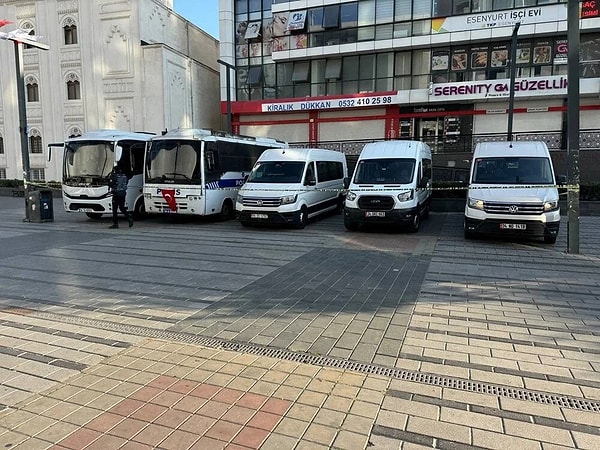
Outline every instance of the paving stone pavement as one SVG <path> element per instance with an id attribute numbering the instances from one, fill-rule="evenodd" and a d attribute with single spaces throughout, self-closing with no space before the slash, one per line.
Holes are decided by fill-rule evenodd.
<path id="1" fill-rule="evenodd" d="M 461 214 L 433 214 L 418 234 L 383 230 L 346 233 L 339 216 L 326 217 L 303 230 L 242 228 L 232 221 L 152 219 L 136 223 L 132 229 L 107 230 L 110 220 L 95 221 L 55 209 L 54 223 L 22 223 L 22 199 L 0 199 L 0 447 L 15 449 L 425 449 L 600 449 L 600 270 L 599 217 L 581 217 L 581 255 L 566 254 L 566 225 L 554 247 L 537 242 L 463 240 Z"/>

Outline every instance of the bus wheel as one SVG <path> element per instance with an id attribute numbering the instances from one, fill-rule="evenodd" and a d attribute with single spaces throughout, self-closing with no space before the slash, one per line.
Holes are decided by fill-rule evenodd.
<path id="1" fill-rule="evenodd" d="M 230 199 L 226 199 L 222 205 L 222 209 L 220 213 L 220 218 L 223 220 L 227 220 L 233 218 L 235 213 L 233 207 L 232 203 Z"/>
<path id="2" fill-rule="evenodd" d="M 302 206 L 297 216 L 297 221 L 295 225 L 296 230 L 297 229 L 304 229 L 306 225 L 307 219 L 307 210 L 306 206 Z"/>
<path id="3" fill-rule="evenodd" d="M 133 217 L 137 220 L 141 219 L 142 218 L 146 215 L 145 204 L 143 200 L 143 198 L 136 203 L 133 213 Z"/>
<path id="4" fill-rule="evenodd" d="M 91 219 L 97 220 L 101 219 L 102 215 L 102 213 L 91 213 L 89 212 L 85 214 Z"/>

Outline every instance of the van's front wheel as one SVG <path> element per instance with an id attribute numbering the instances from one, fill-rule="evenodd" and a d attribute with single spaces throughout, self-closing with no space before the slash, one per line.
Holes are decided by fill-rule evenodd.
<path id="1" fill-rule="evenodd" d="M 297 229 L 304 229 L 306 225 L 307 219 L 307 210 L 306 206 L 302 206 L 299 212 L 298 211 L 297 221 L 295 225 L 296 230 Z"/>
<path id="2" fill-rule="evenodd" d="M 421 216 L 419 211 L 419 207 L 417 207 L 417 209 L 412 219 L 411 223 L 409 227 L 410 231 L 414 233 L 418 232 L 421 226 Z"/>

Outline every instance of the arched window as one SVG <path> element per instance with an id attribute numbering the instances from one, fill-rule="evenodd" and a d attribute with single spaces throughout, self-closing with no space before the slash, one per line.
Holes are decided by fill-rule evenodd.
<path id="1" fill-rule="evenodd" d="M 32 129 L 29 133 L 29 150 L 31 154 L 42 154 L 43 152 L 42 138 L 40 132 L 36 129 Z"/>
<path id="2" fill-rule="evenodd" d="M 77 100 L 81 99 L 81 94 L 79 76 L 74 73 L 70 73 L 66 75 L 67 97 L 68 100 Z"/>
<path id="3" fill-rule="evenodd" d="M 23 30 L 28 31 L 29 36 L 33 36 L 35 35 L 35 31 L 33 23 L 29 22 L 26 22 L 22 24 L 20 28 Z M 36 48 L 27 44 L 24 44 L 24 49 L 33 49 Z"/>
<path id="4" fill-rule="evenodd" d="M 74 45 L 78 43 L 77 27 L 74 18 L 68 17 L 63 21 L 64 41 L 64 45 Z"/>
<path id="5" fill-rule="evenodd" d="M 74 126 L 70 128 L 67 134 L 69 138 L 77 137 L 82 135 L 83 134 L 80 128 L 76 126 Z"/>
<path id="6" fill-rule="evenodd" d="M 39 95 L 39 89 L 37 79 L 33 76 L 28 76 L 25 81 L 26 87 L 27 98 L 27 102 L 40 102 Z"/>

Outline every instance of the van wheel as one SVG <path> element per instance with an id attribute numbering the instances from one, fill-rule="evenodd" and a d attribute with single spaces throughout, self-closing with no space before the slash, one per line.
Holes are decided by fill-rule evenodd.
<path id="1" fill-rule="evenodd" d="M 411 232 L 415 233 L 419 231 L 421 224 L 421 217 L 419 212 L 419 208 L 417 208 L 417 210 L 413 218 L 409 228 Z"/>
<path id="2" fill-rule="evenodd" d="M 341 195 L 339 198 L 338 196 L 338 202 L 335 210 L 335 214 L 340 214 L 343 212 L 345 200 L 344 199 Z"/>
<path id="3" fill-rule="evenodd" d="M 306 206 L 302 206 L 299 212 L 298 211 L 297 222 L 294 227 L 297 229 L 304 229 L 306 225 L 307 219 L 307 210 Z"/>
<path id="4" fill-rule="evenodd" d="M 133 215 L 134 219 L 138 220 L 142 218 L 146 215 L 145 205 L 143 199 L 140 199 L 136 204 L 133 211 Z"/>
<path id="5" fill-rule="evenodd" d="M 345 228 L 349 231 L 356 231 L 359 229 L 359 225 L 355 222 L 350 222 L 352 221 L 345 220 L 344 223 Z"/>
<path id="6" fill-rule="evenodd" d="M 555 244 L 556 240 L 557 240 L 557 236 L 548 235 L 544 235 L 544 243 L 549 244 Z"/>
<path id="7" fill-rule="evenodd" d="M 102 215 L 102 213 L 88 213 L 90 212 L 86 213 L 87 217 L 91 218 L 89 219 L 97 220 L 101 219 Z"/>
<path id="8" fill-rule="evenodd" d="M 430 204 L 427 204 L 424 209 L 423 214 L 423 219 L 428 219 L 430 214 Z"/>
<path id="9" fill-rule="evenodd" d="M 476 238 L 475 233 L 468 231 L 466 223 L 466 221 L 465 221 L 463 226 L 464 228 L 464 238 L 467 240 L 471 240 Z"/>
<path id="10" fill-rule="evenodd" d="M 221 220 L 227 220 L 233 218 L 234 214 L 235 214 L 233 208 L 232 203 L 230 199 L 226 199 L 222 205 L 222 209 L 219 216 Z"/>

